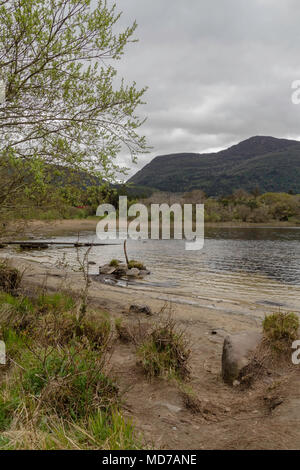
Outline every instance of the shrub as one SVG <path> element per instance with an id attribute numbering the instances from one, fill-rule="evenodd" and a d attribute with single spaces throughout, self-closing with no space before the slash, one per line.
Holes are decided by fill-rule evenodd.
<path id="1" fill-rule="evenodd" d="M 86 338 L 88 341 L 92 349 L 98 350 L 102 350 L 106 348 L 110 341 L 111 337 L 111 324 L 109 320 L 103 319 L 99 321 L 92 321 L 85 317 L 79 324 L 77 321 L 76 332 L 76 338 Z"/>
<path id="2" fill-rule="evenodd" d="M 102 410 L 107 412 L 112 405 L 118 405 L 118 388 L 114 383 L 104 372 L 104 359 L 97 353 L 79 346 L 69 348 L 45 349 L 37 349 L 25 350 L 20 360 L 22 371 L 15 376 L 15 383 L 10 389 L 27 399 L 27 406 L 32 406 L 31 401 L 38 403 L 43 408 L 44 412 L 51 413 L 55 412 L 58 416 L 76 419 L 88 416 L 92 413 Z"/>
<path id="3" fill-rule="evenodd" d="M 7 263 L 3 262 L 4 263 L 0 263 L 0 289 L 7 293 L 15 294 L 19 288 L 21 283 L 22 277 L 21 273 L 18 269 L 9 267 Z"/>
<path id="4" fill-rule="evenodd" d="M 146 269 L 143 263 L 135 260 L 130 260 L 128 264 L 128 267 L 129 269 L 136 268 L 140 270 L 144 270 Z"/>
<path id="5" fill-rule="evenodd" d="M 11 358 L 17 357 L 21 356 L 24 350 L 31 342 L 29 337 L 23 332 L 16 331 L 14 328 L 2 326 L 1 329 L 1 337 L 5 343 L 6 348 L 7 362 L 9 364 Z"/>
<path id="6" fill-rule="evenodd" d="M 119 263 L 120 262 L 116 259 L 112 259 L 109 264 L 110 264 L 110 266 L 114 267 L 118 267 Z"/>
<path id="7" fill-rule="evenodd" d="M 32 302 L 26 297 L 14 297 L 9 294 L 2 293 L 0 296 L 0 320 L 2 328 L 7 327 L 12 327 L 19 331 L 23 331 L 30 330 L 34 323 L 35 318 L 34 313 L 34 308 Z"/>
<path id="8" fill-rule="evenodd" d="M 299 321 L 298 316 L 293 313 L 283 313 L 279 312 L 265 317 L 263 324 L 263 328 L 264 332 L 269 339 L 274 340 L 285 340 L 292 341 L 296 339 L 298 335 Z"/>
<path id="9" fill-rule="evenodd" d="M 141 361 L 142 366 L 147 376 L 149 377 L 169 375 L 170 376 L 174 375 L 180 379 L 186 378 L 190 372 L 188 364 L 190 356 L 189 342 L 186 337 L 184 332 L 177 329 L 175 321 L 169 318 L 155 325 L 148 337 L 140 346 L 137 353 Z"/>
<path id="10" fill-rule="evenodd" d="M 124 419 L 120 412 L 120 400 L 118 387 L 115 382 L 107 373 L 108 344 L 111 338 L 111 323 L 105 315 L 99 318 L 99 312 L 90 312 L 79 322 L 75 302 L 63 294 L 41 295 L 36 299 L 14 297 L 6 293 L 0 293 L 0 338 L 6 342 L 7 365 L 0 368 L 0 449 L 140 449 L 141 445 L 135 434 L 134 428 L 131 422 Z M 24 317 L 31 319 L 30 327 L 24 328 Z"/>
<path id="11" fill-rule="evenodd" d="M 109 320 L 103 319 L 91 320 L 87 317 L 85 317 L 79 321 L 76 315 L 72 312 L 60 313 L 51 312 L 36 318 L 34 335 L 36 342 L 42 345 L 62 346 L 76 342 L 87 345 L 90 349 L 97 350 L 104 350 L 107 346 L 111 338 L 111 324 Z"/>
<path id="12" fill-rule="evenodd" d="M 263 322 L 263 330 L 266 337 L 272 349 L 279 351 L 285 351 L 287 348 L 290 349 L 291 344 L 298 336 L 299 320 L 297 315 L 293 313 L 285 313 L 279 312 L 266 316 Z"/>

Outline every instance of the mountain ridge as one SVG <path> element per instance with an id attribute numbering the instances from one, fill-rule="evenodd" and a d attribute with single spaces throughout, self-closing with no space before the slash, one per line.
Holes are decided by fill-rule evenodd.
<path id="1" fill-rule="evenodd" d="M 258 186 L 262 192 L 272 191 L 277 192 L 293 192 L 300 193 L 300 141 L 266 136 L 253 136 L 219 152 L 209 153 L 180 153 L 161 155 L 156 157 L 128 180 L 130 183 L 151 187 L 162 191 L 183 192 L 199 189 L 204 190 L 208 196 L 215 196 L 228 194 L 237 189 L 242 188 L 249 191 Z"/>

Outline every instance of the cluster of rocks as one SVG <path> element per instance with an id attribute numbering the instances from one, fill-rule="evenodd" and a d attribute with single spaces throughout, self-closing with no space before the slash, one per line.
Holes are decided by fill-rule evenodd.
<path id="1" fill-rule="evenodd" d="M 116 277 L 143 277 L 150 274 L 150 273 L 151 272 L 146 269 L 139 269 L 135 267 L 131 268 L 127 268 L 129 267 L 124 263 L 119 262 L 119 264 L 115 266 L 109 265 L 111 264 L 106 264 L 102 266 L 100 266 L 99 270 L 99 274 L 104 275 L 112 275 Z"/>

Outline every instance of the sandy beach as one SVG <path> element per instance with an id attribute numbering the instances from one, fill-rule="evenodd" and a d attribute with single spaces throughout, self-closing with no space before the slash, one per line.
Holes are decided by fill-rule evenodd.
<path id="1" fill-rule="evenodd" d="M 243 391 L 225 385 L 221 378 L 221 359 L 224 336 L 231 333 L 261 329 L 260 322 L 250 315 L 226 314 L 216 310 L 201 308 L 191 305 L 170 304 L 156 298 L 149 292 L 139 292 L 128 289 L 106 285 L 92 280 L 89 292 L 90 308 L 106 312 L 112 320 L 120 317 L 129 325 L 148 324 L 156 320 L 163 308 L 170 312 L 180 327 L 184 329 L 190 338 L 192 354 L 192 374 L 188 384 L 194 390 L 201 401 L 205 412 L 196 414 L 185 407 L 180 389 L 176 381 L 157 379 L 150 382 L 145 378 L 137 361 L 134 344 L 116 342 L 113 347 L 110 368 L 124 394 L 125 406 L 125 414 L 132 419 L 148 445 L 164 449 L 238 449 L 259 448 L 263 449 L 284 448 L 295 448 L 300 438 L 300 428 L 295 428 L 289 418 L 294 409 L 299 396 L 297 381 L 293 380 L 289 386 L 280 387 L 280 394 L 287 397 L 286 402 L 271 414 L 265 409 L 264 399 L 268 385 L 263 384 L 258 389 Z M 50 291 L 65 290 L 77 296 L 84 285 L 82 273 L 67 272 L 62 269 L 47 268 L 41 263 L 11 258 L 10 262 L 24 273 L 23 284 L 29 294 L 46 287 Z M 129 309 L 131 304 L 148 305 L 154 314 L 150 317 L 140 314 L 130 314 Z M 300 419 L 298 411 L 295 419 Z"/>

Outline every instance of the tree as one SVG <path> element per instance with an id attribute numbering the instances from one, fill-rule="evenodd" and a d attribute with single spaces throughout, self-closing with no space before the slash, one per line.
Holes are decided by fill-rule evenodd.
<path id="1" fill-rule="evenodd" d="M 83 172 L 111 181 L 120 170 L 114 159 L 124 145 L 129 150 L 134 161 L 138 154 L 146 150 L 145 138 L 137 133 L 143 121 L 134 112 L 141 103 L 145 88 L 137 90 L 135 83 L 126 86 L 122 78 L 117 84 L 116 68 L 112 65 L 123 56 L 125 46 L 130 42 L 134 42 L 133 35 L 136 28 L 136 23 L 117 34 L 115 29 L 120 16 L 114 5 L 109 8 L 106 1 L 98 0 L 95 7 L 91 0 L 0 0 L 0 78 L 5 82 L 5 100 L 0 106 L 0 166 L 8 178 L 12 176 L 12 188 L 0 197 L 0 204 L 7 199 L 15 187 L 14 180 L 17 172 L 19 181 L 17 187 L 29 187 L 29 181 L 41 185 L 53 178 L 63 169 L 64 176 L 70 172 L 79 175 Z"/>

